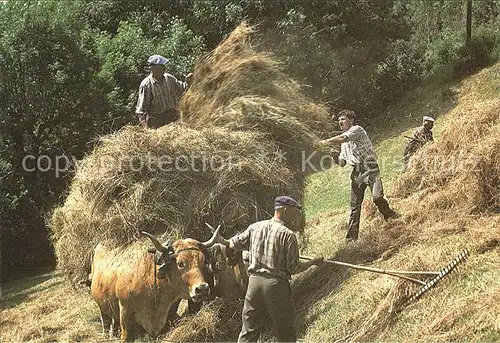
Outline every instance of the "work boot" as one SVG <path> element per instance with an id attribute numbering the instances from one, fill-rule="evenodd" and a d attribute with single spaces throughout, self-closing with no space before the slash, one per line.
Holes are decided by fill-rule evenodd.
<path id="1" fill-rule="evenodd" d="M 346 241 L 349 242 L 354 242 L 358 240 L 358 231 L 353 230 L 349 230 L 346 236 Z"/>
<path id="2" fill-rule="evenodd" d="M 392 210 L 385 215 L 384 216 L 384 220 L 387 222 L 389 222 L 389 220 L 396 219 L 402 217 L 399 214 Z"/>

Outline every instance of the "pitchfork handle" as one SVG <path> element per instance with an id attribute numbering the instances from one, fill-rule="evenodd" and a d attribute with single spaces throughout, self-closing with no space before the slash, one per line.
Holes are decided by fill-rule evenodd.
<path id="1" fill-rule="evenodd" d="M 434 272 L 416 271 L 418 272 L 410 271 L 403 271 L 387 270 L 375 268 L 361 266 L 332 260 L 324 259 L 324 262 L 327 263 L 347 267 L 355 269 L 368 271 L 383 274 L 389 275 L 405 279 L 409 281 L 423 285 L 426 283 L 420 280 L 399 274 L 409 274 L 432 275 L 438 275 L 439 273 Z M 298 256 L 302 259 L 308 260 L 312 260 L 312 257 L 304 256 Z"/>

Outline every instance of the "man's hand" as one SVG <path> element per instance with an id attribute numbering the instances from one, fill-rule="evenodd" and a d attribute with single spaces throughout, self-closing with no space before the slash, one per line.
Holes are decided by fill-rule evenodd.
<path id="1" fill-rule="evenodd" d="M 139 121 L 140 125 L 144 128 L 148 128 L 148 115 L 146 114 L 142 115 L 139 116 Z"/>
<path id="2" fill-rule="evenodd" d="M 331 149 L 330 152 L 330 154 L 332 158 L 334 163 L 338 165 L 339 165 L 339 155 L 340 155 L 338 151 L 333 149 Z"/>
<path id="3" fill-rule="evenodd" d="M 324 263 L 324 257 L 319 257 L 315 258 L 310 261 L 311 265 L 315 265 L 318 266 Z"/>

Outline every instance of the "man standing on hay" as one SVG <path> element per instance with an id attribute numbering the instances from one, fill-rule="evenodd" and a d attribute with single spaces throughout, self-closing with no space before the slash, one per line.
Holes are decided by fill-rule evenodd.
<path id="1" fill-rule="evenodd" d="M 139 93 L 136 111 L 140 124 L 146 128 L 157 128 L 175 121 L 179 118 L 178 110 L 178 106 L 181 96 L 185 92 L 192 77 L 191 73 L 186 76 L 186 82 L 179 81 L 172 75 L 166 72 L 166 65 L 170 60 L 160 55 L 154 55 L 149 57 L 147 61 L 151 71 L 149 75 L 141 82 L 139 89 Z"/>
<path id="2" fill-rule="evenodd" d="M 435 119 L 429 116 L 423 116 L 423 125 L 415 131 L 411 137 L 407 137 L 408 141 L 405 148 L 403 156 L 404 156 L 404 162 L 403 173 L 407 169 L 410 157 L 414 154 L 429 141 L 433 141 L 433 135 L 432 130 L 434 123 Z"/>
<path id="3" fill-rule="evenodd" d="M 305 263 L 299 261 L 299 252 L 297 238 L 291 228 L 298 229 L 296 223 L 301 220 L 301 206 L 294 199 L 287 196 L 280 196 L 275 199 L 275 213 L 272 219 L 258 222 L 251 225 L 243 232 L 227 240 L 219 236 L 219 242 L 230 248 L 240 251 L 249 250 L 250 263 L 248 269 L 250 275 L 242 315 L 242 328 L 237 342 L 257 342 L 266 324 L 266 315 L 268 315 L 274 325 L 277 336 L 279 342 L 296 342 L 296 337 L 294 325 L 294 310 L 289 281 L 292 275 L 303 271 L 314 265 L 319 265 L 323 262 L 323 258 L 317 258 Z"/>
<path id="4" fill-rule="evenodd" d="M 382 182 L 380 176 L 380 172 L 373 146 L 365 130 L 360 126 L 356 124 L 356 116 L 354 112 L 349 110 L 344 110 L 339 113 L 338 118 L 339 125 L 344 133 L 322 141 L 323 144 L 331 143 L 340 144 L 340 156 L 334 156 L 334 160 L 339 166 L 343 167 L 347 164 L 353 167 L 351 175 L 351 197 L 350 201 L 351 211 L 346 239 L 350 241 L 355 241 L 358 239 L 360 222 L 361 208 L 366 188 L 370 187 L 373 196 L 373 200 L 386 221 L 392 218 L 398 217 L 397 213 L 392 210 L 384 196 Z"/>

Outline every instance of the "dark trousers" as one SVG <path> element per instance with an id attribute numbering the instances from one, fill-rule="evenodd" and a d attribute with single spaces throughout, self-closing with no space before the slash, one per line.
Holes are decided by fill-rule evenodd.
<path id="1" fill-rule="evenodd" d="M 146 118 L 139 118 L 141 123 L 144 123 L 146 119 L 148 128 L 158 128 L 160 127 L 176 121 L 179 119 L 179 115 L 177 111 L 173 110 L 174 111 L 168 111 L 161 114 L 153 115 L 147 115 Z"/>
<path id="2" fill-rule="evenodd" d="M 249 278 L 249 282 L 245 298 L 244 306 L 242 314 L 242 328 L 237 342 L 257 342 L 265 326 L 267 319 L 270 318 L 274 326 L 277 337 L 279 342 L 296 342 L 296 338 L 294 324 L 294 309 L 291 294 L 291 289 L 288 280 L 277 277 L 258 274 L 252 274 Z"/>
<path id="3" fill-rule="evenodd" d="M 351 196 L 350 201 L 351 211 L 348 228 L 347 237 L 349 239 L 357 240 L 358 238 L 362 203 L 364 199 L 364 194 L 367 187 L 369 187 L 372 193 L 374 203 L 382 214 L 385 220 L 396 216 L 396 214 L 389 206 L 388 202 L 384 197 L 382 181 L 381 181 L 377 166 L 375 171 L 366 177 L 364 181 L 356 179 L 364 172 L 361 170 L 353 169 L 351 176 Z"/>

